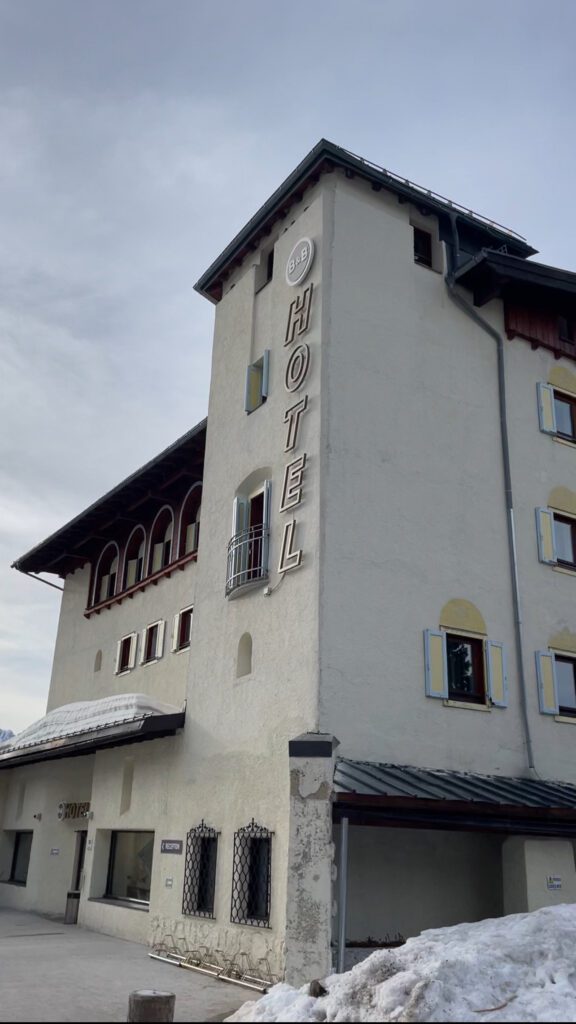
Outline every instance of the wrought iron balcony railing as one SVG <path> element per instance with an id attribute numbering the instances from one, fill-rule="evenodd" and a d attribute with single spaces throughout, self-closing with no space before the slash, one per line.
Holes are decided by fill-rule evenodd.
<path id="1" fill-rule="evenodd" d="M 228 545 L 226 588 L 226 596 L 242 587 L 252 584 L 256 584 L 268 578 L 268 565 L 269 531 L 268 526 L 259 525 L 234 535 Z"/>

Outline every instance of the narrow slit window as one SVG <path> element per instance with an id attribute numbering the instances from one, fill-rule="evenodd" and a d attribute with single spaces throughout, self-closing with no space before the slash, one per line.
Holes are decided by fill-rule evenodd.
<path id="1" fill-rule="evenodd" d="M 414 246 L 414 262 L 420 265 L 432 268 L 432 234 L 414 226 L 413 230 L 414 234 L 413 244 Z"/>

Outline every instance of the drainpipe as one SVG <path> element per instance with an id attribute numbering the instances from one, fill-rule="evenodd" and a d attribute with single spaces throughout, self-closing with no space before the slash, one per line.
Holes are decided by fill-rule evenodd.
<path id="1" fill-rule="evenodd" d="M 348 817 L 342 817 L 340 824 L 340 851 L 338 877 L 338 950 L 337 973 L 342 974 L 345 969 L 346 935 L 347 913 L 348 854 L 349 822 Z"/>
<path id="2" fill-rule="evenodd" d="M 525 740 L 528 769 L 531 776 L 538 777 L 535 766 L 527 703 L 527 693 L 524 657 L 523 627 L 516 541 L 508 431 L 504 350 L 504 343 L 501 334 L 486 321 L 455 289 L 455 272 L 458 265 L 459 241 L 456 214 L 451 212 L 452 244 L 449 250 L 449 269 L 445 278 L 448 294 L 452 302 L 496 342 L 497 351 L 500 432 L 503 463 L 509 556 L 513 599 L 515 630 L 515 643 L 520 689 L 521 716 Z"/>

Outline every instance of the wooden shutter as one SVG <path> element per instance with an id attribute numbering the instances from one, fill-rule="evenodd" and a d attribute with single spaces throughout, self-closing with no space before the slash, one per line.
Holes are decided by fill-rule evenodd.
<path id="1" fill-rule="evenodd" d="M 136 581 L 138 565 L 138 559 L 132 559 L 127 562 L 126 583 L 126 587 L 130 587 L 134 585 Z"/>
<path id="2" fill-rule="evenodd" d="M 117 641 L 117 647 L 115 664 L 115 668 L 114 670 L 115 674 L 118 674 L 120 665 L 121 650 L 122 644 L 122 640 Z"/>
<path id="3" fill-rule="evenodd" d="M 425 688 L 426 696 L 435 698 L 448 699 L 448 687 L 446 641 L 446 634 L 442 631 L 424 630 L 425 656 Z"/>
<path id="4" fill-rule="evenodd" d="M 245 412 L 250 413 L 256 409 L 261 403 L 262 371 L 262 365 L 254 364 L 247 367 L 245 393 Z"/>
<path id="5" fill-rule="evenodd" d="M 163 654 L 165 633 L 165 621 L 161 620 L 158 624 L 157 638 L 156 647 L 156 651 L 155 655 L 157 658 L 161 658 Z"/>
<path id="6" fill-rule="evenodd" d="M 554 517 L 552 512 L 546 508 L 537 508 L 536 513 L 537 533 L 539 557 L 540 561 L 546 564 L 556 564 L 557 559 L 554 530 Z"/>
<path id="7" fill-rule="evenodd" d="M 197 547 L 197 523 L 193 522 L 187 526 L 185 537 L 185 548 L 184 553 L 186 554 L 194 552 Z"/>
<path id="8" fill-rule="evenodd" d="M 151 571 L 153 574 L 163 568 L 164 554 L 164 541 L 154 544 L 153 549 L 153 553 Z"/>
<path id="9" fill-rule="evenodd" d="M 108 574 L 102 576 L 100 584 L 100 588 L 98 598 L 99 602 L 106 600 L 108 597 L 108 592 L 110 577 Z"/>
<path id="10" fill-rule="evenodd" d="M 238 496 L 234 499 L 233 508 L 232 536 L 234 536 L 239 533 L 243 532 L 247 529 L 248 511 L 248 502 L 246 498 Z"/>
<path id="11" fill-rule="evenodd" d="M 538 383 L 537 386 L 540 430 L 550 434 L 556 434 L 557 430 L 554 399 L 554 391 L 552 386 L 546 384 Z"/>
<path id="12" fill-rule="evenodd" d="M 172 652 L 178 651 L 178 647 L 180 624 L 180 617 L 181 613 L 178 613 L 174 616 L 173 621 L 171 647 Z"/>
<path id="13" fill-rule="evenodd" d="M 558 701 L 554 654 L 546 650 L 536 652 L 536 663 L 540 712 L 544 714 L 554 715 L 558 715 Z"/>
<path id="14" fill-rule="evenodd" d="M 497 707 L 508 707 L 508 687 L 506 669 L 506 660 L 504 647 L 502 643 L 487 640 L 485 646 L 487 681 L 487 691 L 490 702 Z"/>
<path id="15" fill-rule="evenodd" d="M 262 398 L 266 398 L 268 396 L 269 386 L 269 368 L 270 350 L 265 350 L 263 355 L 262 362 L 261 391 Z"/>
<path id="16" fill-rule="evenodd" d="M 142 630 L 141 635 L 140 664 L 142 665 L 144 663 L 146 656 L 147 636 L 147 632 L 148 626 Z"/>
<path id="17" fill-rule="evenodd" d="M 137 640 L 138 633 L 132 633 L 130 639 L 130 653 L 128 667 L 129 669 L 133 669 L 136 662 Z"/>
<path id="18" fill-rule="evenodd" d="M 271 516 L 271 492 L 272 486 L 271 481 L 267 480 L 264 484 L 263 517 L 262 563 L 262 569 L 265 574 L 268 570 L 270 540 L 269 535 Z"/>

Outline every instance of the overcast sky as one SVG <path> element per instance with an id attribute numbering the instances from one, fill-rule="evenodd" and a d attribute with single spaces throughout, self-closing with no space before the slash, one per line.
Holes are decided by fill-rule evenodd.
<path id="1" fill-rule="evenodd" d="M 0 0 L 0 726 L 18 731 L 45 712 L 60 594 L 10 569 L 9 564 L 196 423 L 207 412 L 213 307 L 191 290 L 194 281 L 321 136 L 497 220 L 527 236 L 544 261 L 576 271 L 574 206 L 576 66 L 576 3 L 572 0 L 485 0 L 480 4 L 457 0 L 288 0 L 282 4 L 257 0 Z"/>

